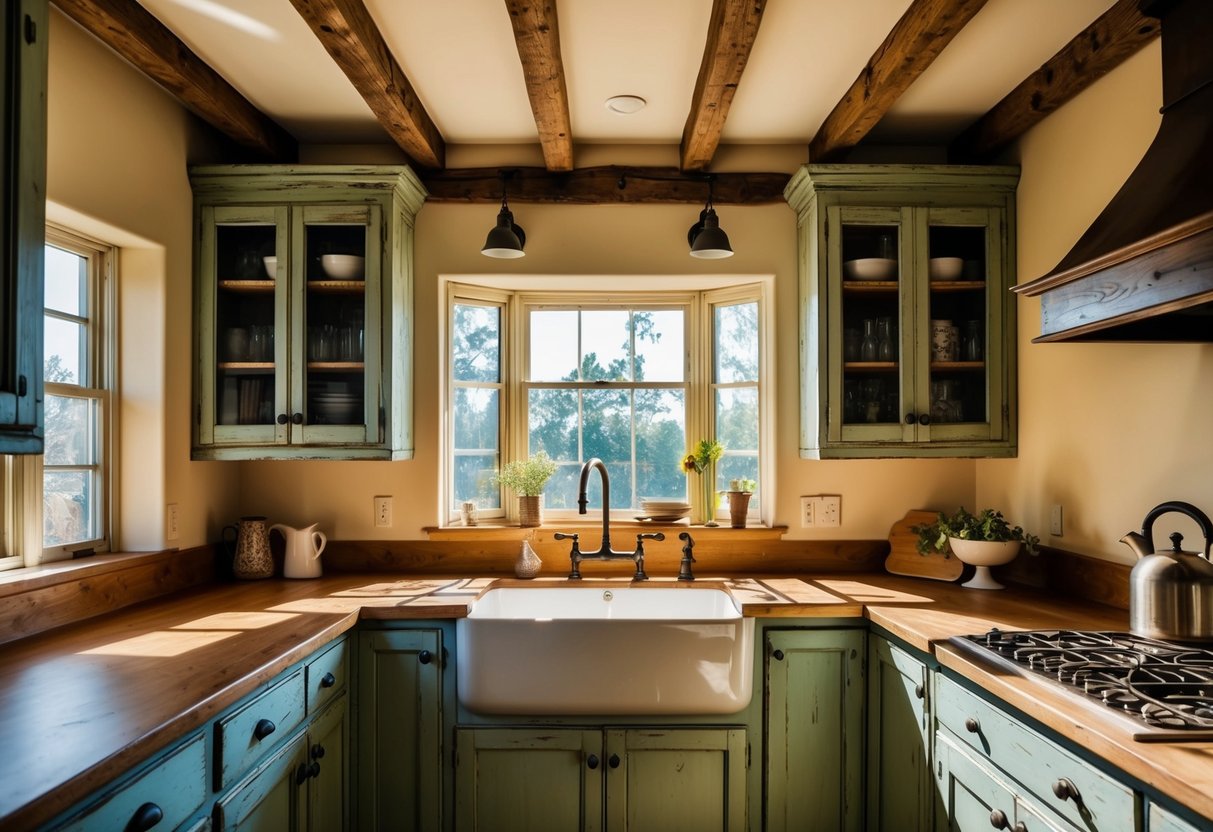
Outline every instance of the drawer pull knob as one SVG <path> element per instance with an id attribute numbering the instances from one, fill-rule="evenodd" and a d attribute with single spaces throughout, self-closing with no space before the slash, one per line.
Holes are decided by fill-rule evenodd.
<path id="1" fill-rule="evenodd" d="M 132 816 L 125 828 L 126 832 L 145 832 L 160 823 L 164 815 L 163 810 L 155 802 L 148 802 L 141 805 Z"/>
<path id="2" fill-rule="evenodd" d="M 336 677 L 330 672 L 326 672 L 321 678 L 319 684 L 320 688 L 332 688 L 336 683 Z"/>
<path id="3" fill-rule="evenodd" d="M 1005 829 L 1010 827 L 1008 819 L 1005 813 L 1001 809 L 996 809 L 990 812 L 989 818 L 991 826 L 996 829 Z"/>
<path id="4" fill-rule="evenodd" d="M 914 692 L 916 698 L 920 699 L 924 699 L 925 695 L 925 689 L 923 684 L 920 683 L 915 685 Z"/>
<path id="5" fill-rule="evenodd" d="M 1017 822 L 1013 828 L 1013 832 L 1029 832 L 1027 825 L 1021 821 Z"/>
<path id="6" fill-rule="evenodd" d="M 967 731 L 971 733 L 978 733 L 982 730 L 979 721 L 974 717 L 967 717 L 964 724 Z"/>
<path id="7" fill-rule="evenodd" d="M 1052 788 L 1053 792 L 1057 798 L 1063 801 L 1072 800 L 1076 804 L 1081 804 L 1082 800 L 1080 792 L 1072 782 L 1066 778 L 1060 778 L 1054 782 Z"/>
<path id="8" fill-rule="evenodd" d="M 314 744 L 310 751 L 310 756 L 315 760 L 319 759 L 324 757 L 326 752 L 324 746 L 319 744 Z"/>
<path id="9" fill-rule="evenodd" d="M 620 757 L 616 754 L 612 754 L 608 760 L 608 764 L 610 768 L 614 769 L 618 768 L 621 762 Z"/>
<path id="10" fill-rule="evenodd" d="M 420 664 L 427 665 L 431 663 L 433 659 L 432 653 L 428 650 L 421 650 L 418 654 L 418 660 Z"/>
<path id="11" fill-rule="evenodd" d="M 782 650 L 777 649 L 772 652 L 772 657 L 777 661 L 784 661 L 785 656 Z"/>
<path id="12" fill-rule="evenodd" d="M 599 759 L 595 754 L 590 754 L 587 758 L 587 767 L 592 770 L 597 769 L 599 763 Z"/>
<path id="13" fill-rule="evenodd" d="M 256 740 L 262 740 L 275 732 L 276 726 L 274 722 L 268 719 L 263 718 L 256 723 L 253 733 Z"/>

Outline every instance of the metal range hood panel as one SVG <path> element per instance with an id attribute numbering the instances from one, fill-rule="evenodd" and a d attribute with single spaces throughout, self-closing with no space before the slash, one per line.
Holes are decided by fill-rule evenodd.
<path id="1" fill-rule="evenodd" d="M 1161 18 L 1164 114 L 1154 141 L 1125 184 L 1057 267 L 1044 277 L 1015 287 L 1015 292 L 1041 298 L 1042 334 L 1034 341 L 1213 341 L 1213 47 L 1213 4 L 1205 0 L 1147 0 L 1140 5 L 1144 15 Z"/>

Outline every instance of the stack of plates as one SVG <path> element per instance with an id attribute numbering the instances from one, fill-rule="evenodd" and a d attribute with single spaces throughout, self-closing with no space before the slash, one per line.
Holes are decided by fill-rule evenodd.
<path id="1" fill-rule="evenodd" d="M 670 521 L 682 519 L 690 514 L 691 508 L 689 503 L 679 500 L 665 500 L 641 498 L 642 517 L 659 521 Z"/>
<path id="2" fill-rule="evenodd" d="M 322 417 L 323 422 L 334 424 L 349 424 L 353 423 L 361 408 L 361 396 L 346 392 L 320 392 L 312 395 L 312 407 L 316 414 Z"/>

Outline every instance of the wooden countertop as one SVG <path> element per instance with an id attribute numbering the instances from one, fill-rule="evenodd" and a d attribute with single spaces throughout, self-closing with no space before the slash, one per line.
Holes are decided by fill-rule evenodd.
<path id="1" fill-rule="evenodd" d="M 213 586 L 158 600 L 0 647 L 0 749 L 0 827 L 18 829 L 45 822 L 172 741 L 197 728 L 286 668 L 352 628 L 361 619 L 439 619 L 465 616 L 468 603 L 493 581 L 487 578 L 417 578 L 395 574 L 347 574 L 306 581 L 275 580 Z M 1213 817 L 1213 743 L 1134 743 L 1122 721 L 1042 680 L 1016 677 L 967 658 L 942 642 L 950 636 L 1001 628 L 1126 629 L 1128 613 L 1113 608 L 1066 602 L 1025 591 L 987 592 L 961 589 L 958 585 L 874 573 L 768 578 L 724 578 L 748 615 L 841 618 L 864 616 L 918 649 L 934 652 L 942 664 L 1204 816 Z M 587 579 L 586 585 L 627 582 Z M 532 586 L 565 581 L 539 579 Z"/>

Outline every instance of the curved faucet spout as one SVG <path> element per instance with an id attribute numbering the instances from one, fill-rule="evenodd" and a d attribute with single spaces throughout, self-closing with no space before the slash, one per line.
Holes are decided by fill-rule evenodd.
<path id="1" fill-rule="evenodd" d="M 590 459 L 584 464 L 580 474 L 579 487 L 579 514 L 586 515 L 588 502 L 587 491 L 589 475 L 592 469 L 597 468 L 600 473 L 602 485 L 602 513 L 603 525 L 601 545 L 598 551 L 588 555 L 603 554 L 614 554 L 611 549 L 609 527 L 610 501 L 609 475 L 605 465 L 601 459 L 595 457 Z"/>

